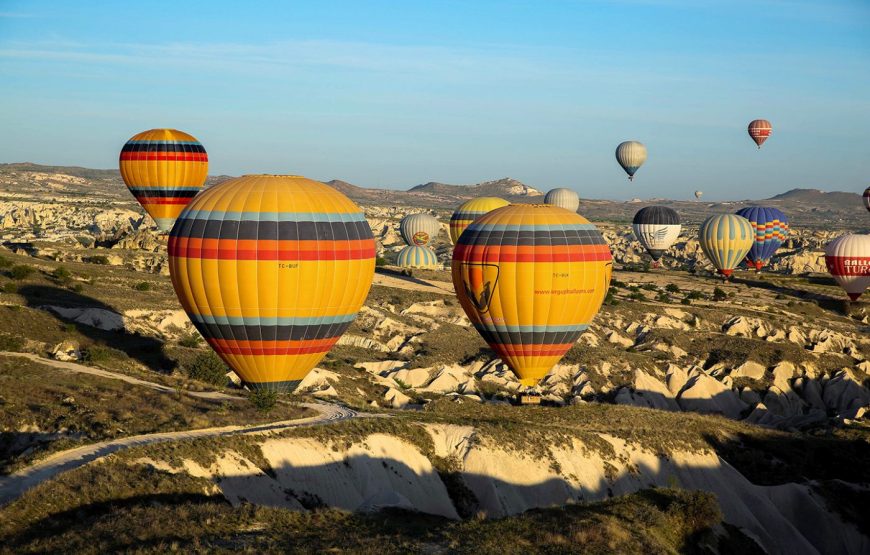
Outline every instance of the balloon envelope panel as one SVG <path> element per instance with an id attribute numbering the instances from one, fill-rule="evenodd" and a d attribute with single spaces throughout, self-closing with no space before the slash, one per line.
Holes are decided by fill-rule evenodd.
<path id="1" fill-rule="evenodd" d="M 123 147 L 119 159 L 119 166 L 122 177 L 131 192 L 154 220 L 161 231 L 168 232 L 181 211 L 201 189 L 207 177 L 208 167 L 208 156 L 202 144 L 189 134 L 173 129 L 153 129 L 133 136 Z"/>
<path id="2" fill-rule="evenodd" d="M 699 231 L 699 240 L 701 248 L 713 265 L 723 275 L 730 276 L 732 272 L 746 256 L 753 244 L 755 236 L 751 225 L 748 220 L 740 216 L 729 214 L 712 216 L 703 222 Z"/>
<path id="3" fill-rule="evenodd" d="M 564 188 L 557 188 L 549 191 L 545 196 L 544 202 L 547 204 L 557 206 L 575 213 L 578 210 L 580 202 L 578 194 L 572 190 Z"/>
<path id="4" fill-rule="evenodd" d="M 181 304 L 202 336 L 250 387 L 290 391 L 322 359 L 354 319 L 370 288 L 374 271 L 375 243 L 370 229 L 360 209 L 343 194 L 325 185 L 299 176 L 252 176 L 229 180 L 198 195 L 180 215 L 169 237 L 169 265 L 173 285 Z"/>
<path id="5" fill-rule="evenodd" d="M 667 249 L 671 247 L 678 237 L 681 230 L 679 215 L 673 209 L 662 206 L 650 206 L 642 209 L 636 213 L 633 220 L 632 229 L 638 240 L 650 254 L 654 261 L 658 261 Z"/>
<path id="6" fill-rule="evenodd" d="M 454 286 L 461 304 L 475 327 L 489 345 L 510 367 L 525 385 L 535 385 L 574 344 L 599 310 L 608 289 L 612 271 L 612 259 L 609 247 L 595 226 L 579 215 L 549 205 L 511 205 L 488 213 L 469 226 L 454 249 L 452 271 Z"/>
<path id="7" fill-rule="evenodd" d="M 776 208 L 760 206 L 753 206 L 739 209 L 736 214 L 745 218 L 749 221 L 755 233 L 755 241 L 747 256 L 748 261 L 757 269 L 761 269 L 769 260 L 786 239 L 789 231 L 789 222 L 785 214 Z"/>
<path id="8" fill-rule="evenodd" d="M 849 234 L 835 239 L 826 246 L 825 253 L 825 260 L 828 271 L 837 282 L 844 290 L 852 300 L 856 300 L 870 285 L 870 235 Z"/>
<path id="9" fill-rule="evenodd" d="M 870 187 L 867 187 L 864 192 L 863 195 L 863 202 L 865 207 L 869 212 L 870 210 Z"/>
<path id="10" fill-rule="evenodd" d="M 451 242 L 455 245 L 464 230 L 474 221 L 481 216 L 491 211 L 509 205 L 507 201 L 497 197 L 480 197 L 468 201 L 459 206 L 452 215 L 449 227 Z"/>

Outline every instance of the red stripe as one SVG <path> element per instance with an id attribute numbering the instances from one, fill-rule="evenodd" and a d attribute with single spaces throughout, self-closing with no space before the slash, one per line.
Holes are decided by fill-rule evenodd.
<path id="1" fill-rule="evenodd" d="M 337 341 L 338 337 L 323 339 L 293 341 L 289 340 L 281 341 L 257 341 L 231 340 L 208 338 L 208 342 L 217 352 L 225 354 L 258 355 L 298 355 L 322 353 L 329 351 Z"/>
<path id="2" fill-rule="evenodd" d="M 521 345 L 499 344 L 490 344 L 491 348 L 503 355 L 508 356 L 562 356 L 573 346 L 573 342 L 568 344 L 538 345 Z"/>
<path id="3" fill-rule="evenodd" d="M 455 248 L 453 259 L 460 262 L 472 262 L 476 263 L 487 262 L 491 263 L 508 262 L 517 262 L 521 263 L 530 262 L 587 262 L 612 261 L 612 256 L 608 245 L 567 246 L 555 247 L 479 246 L 459 244 Z"/>
<path id="4" fill-rule="evenodd" d="M 174 257 L 229 260 L 266 260 L 289 261 L 338 260 L 359 260 L 375 258 L 375 245 L 371 239 L 344 241 L 305 241 L 285 240 L 279 241 L 261 240 L 202 239 L 170 236 L 168 247 L 169 255 Z"/>
<path id="5" fill-rule="evenodd" d="M 121 152 L 120 161 L 137 161 L 158 160 L 179 161 L 208 162 L 208 157 L 206 153 L 182 153 L 142 152 Z"/>
<path id="6" fill-rule="evenodd" d="M 166 197 L 141 197 L 136 197 L 141 204 L 158 205 L 187 205 L 192 199 L 192 197 L 180 197 L 176 198 Z"/>

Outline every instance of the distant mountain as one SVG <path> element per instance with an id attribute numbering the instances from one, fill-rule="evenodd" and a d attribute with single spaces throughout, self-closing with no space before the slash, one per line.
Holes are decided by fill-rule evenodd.
<path id="1" fill-rule="evenodd" d="M 834 207 L 846 209 L 861 205 L 862 200 L 860 194 L 840 191 L 826 192 L 816 189 L 793 189 L 786 192 L 774 196 L 766 200 L 773 200 L 787 202 L 796 202 L 805 204 L 809 207 L 828 208 Z"/>
<path id="2" fill-rule="evenodd" d="M 501 179 L 479 183 L 474 185 L 453 185 L 436 182 L 430 182 L 412 187 L 408 192 L 415 193 L 424 193 L 440 195 L 469 196 L 467 197 L 488 196 L 515 197 L 525 197 L 542 196 L 542 192 L 517 180 L 507 177 Z"/>

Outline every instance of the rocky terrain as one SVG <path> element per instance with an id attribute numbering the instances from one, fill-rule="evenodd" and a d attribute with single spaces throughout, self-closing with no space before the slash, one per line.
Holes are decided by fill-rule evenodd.
<path id="1" fill-rule="evenodd" d="M 161 477 L 149 495 L 168 496 L 181 481 L 210 499 L 224 499 L 233 505 L 370 512 L 388 508 L 445 519 L 521 517 L 530 509 L 596 502 L 676 487 L 713 493 L 722 517 L 709 525 L 720 542 L 744 540 L 770 552 L 867 552 L 869 526 L 860 506 L 868 500 L 867 410 L 870 406 L 870 305 L 849 302 L 824 271 L 823 246 L 845 228 L 861 230 L 867 211 L 850 208 L 850 194 L 790 192 L 774 200 L 792 216 L 792 236 L 764 272 L 737 271 L 729 284 L 714 276 L 694 237 L 703 214 L 737 210 L 736 204 L 671 202 L 689 222 L 659 268 L 653 269 L 626 224 L 640 204 L 585 200 L 579 210 L 601 227 L 616 260 L 611 292 L 591 327 L 538 388 L 545 407 L 512 407 L 519 383 L 470 326 L 453 294 L 449 270 L 404 272 L 390 266 L 402 244 L 396 228 L 401 217 L 413 211 L 433 212 L 445 226 L 434 247 L 448 265 L 451 249 L 445 232 L 451 208 L 473 193 L 515 195 L 514 201 L 537 201 L 540 192 L 509 179 L 467 188 L 430 183 L 399 193 L 331 183 L 361 202 L 378 242 L 380 265 L 372 291 L 357 320 L 293 398 L 334 402 L 382 416 L 237 442 L 192 441 L 184 444 L 144 447 L 83 468 L 73 478 L 88 483 L 110 467 Z M 148 219 L 111 171 L 8 165 L 0 168 L 0 350 L 71 362 L 156 382 L 179 392 L 219 387 L 241 395 L 224 375 L 226 368 L 206 362 L 209 352 L 179 308 L 166 275 L 165 245 Z M 3 415 L 3 468 L 16 469 L 64 448 L 128 434 L 135 412 L 98 409 L 101 385 L 53 384 L 51 370 L 38 364 L 28 371 L 47 378 L 33 381 L 35 403 L 25 410 L 16 404 L 13 366 L 0 367 L 0 411 Z M 186 407 L 152 426 L 155 431 L 195 426 L 190 410 L 208 416 L 209 407 Z M 24 509 L 30 497 L 8 507 L 10 517 L 32 525 L 44 508 Z M 33 496 L 62 496 L 73 485 L 63 480 L 46 482 Z M 74 503 L 62 510 L 83 510 Z"/>

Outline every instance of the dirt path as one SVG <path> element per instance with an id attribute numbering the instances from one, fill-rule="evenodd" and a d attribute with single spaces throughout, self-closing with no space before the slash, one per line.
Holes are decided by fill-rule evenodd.
<path id="1" fill-rule="evenodd" d="M 28 467 L 7 476 L 0 477 L 0 507 L 16 499 L 29 489 L 66 471 L 71 470 L 120 450 L 135 446 L 204 437 L 223 436 L 237 434 L 262 434 L 296 427 L 318 425 L 349 419 L 370 416 L 339 405 L 323 403 L 301 403 L 301 405 L 320 413 L 315 416 L 299 419 L 244 426 L 228 426 L 138 435 L 99 442 L 52 454 Z M 175 388 L 100 369 L 69 362 L 56 361 L 28 353 L 0 352 L 0 356 L 21 357 L 49 366 L 69 371 L 118 380 L 170 394 L 176 393 Z M 240 400 L 244 398 L 217 392 L 185 391 L 186 395 L 213 400 Z"/>

